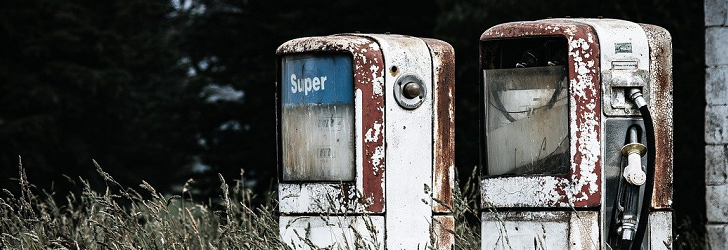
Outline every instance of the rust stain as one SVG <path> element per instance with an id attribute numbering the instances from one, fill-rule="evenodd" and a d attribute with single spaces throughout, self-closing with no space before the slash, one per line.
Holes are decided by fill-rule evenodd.
<path id="1" fill-rule="evenodd" d="M 361 90 L 363 98 L 362 117 L 362 133 L 361 138 L 366 138 L 368 131 L 381 129 L 383 132 L 384 120 L 384 96 L 382 92 L 384 83 L 384 60 L 379 45 L 372 40 L 370 42 L 355 49 L 354 55 L 355 65 L 356 65 L 354 79 L 356 88 Z M 368 205 L 366 210 L 372 212 L 383 212 L 385 208 L 384 186 L 383 181 L 385 177 L 384 154 L 384 133 L 379 133 L 372 135 L 374 140 L 365 140 L 363 144 L 363 184 L 364 200 Z"/>
<path id="2" fill-rule="evenodd" d="M 598 206 L 601 202 L 601 157 L 600 128 L 601 120 L 600 93 L 599 45 L 597 41 L 596 32 L 589 25 L 580 25 L 575 27 L 568 37 L 569 47 L 569 61 L 571 105 L 571 119 L 570 130 L 573 136 L 571 141 L 572 147 L 571 191 L 571 202 L 577 207 Z"/>
<path id="3" fill-rule="evenodd" d="M 672 56 L 672 50 L 671 37 L 668 31 L 661 27 L 647 24 L 640 24 L 647 36 L 650 49 L 650 90 L 652 95 L 649 105 L 654 124 L 655 132 L 655 146 L 656 150 L 655 155 L 655 181 L 653 189 L 652 207 L 658 209 L 666 209 L 671 208 L 673 189 L 672 185 L 673 175 L 673 119 L 672 115 L 673 105 Z"/>
<path id="4" fill-rule="evenodd" d="M 454 167 L 454 143 L 455 138 L 454 131 L 454 115 L 455 110 L 454 99 L 455 71 L 454 50 L 451 45 L 445 42 L 433 39 L 423 39 L 428 46 L 433 56 L 433 65 L 434 77 L 433 82 L 437 83 L 434 93 L 434 118 L 435 126 L 433 162 L 433 198 L 438 200 L 433 207 L 433 212 L 450 212 L 453 205 Z"/>
<path id="5" fill-rule="evenodd" d="M 599 100 L 600 90 L 600 71 L 599 60 L 600 56 L 598 40 L 594 29 L 588 25 L 564 19 L 549 19 L 529 22 L 517 22 L 498 25 L 485 31 L 481 36 L 480 41 L 513 38 L 544 37 L 566 37 L 568 45 L 568 59 L 570 90 L 570 125 L 572 165 L 567 178 L 562 178 L 557 185 L 551 185 L 559 195 L 546 204 L 532 204 L 536 206 L 583 207 L 594 207 L 601 204 L 601 167 L 600 130 L 601 108 Z M 481 58 L 481 62 L 486 63 L 489 58 Z"/>
<path id="6" fill-rule="evenodd" d="M 455 221 L 453 216 L 449 215 L 450 216 L 433 216 L 433 221 L 431 229 L 430 238 L 431 244 L 437 249 L 453 249 L 455 241 Z"/>

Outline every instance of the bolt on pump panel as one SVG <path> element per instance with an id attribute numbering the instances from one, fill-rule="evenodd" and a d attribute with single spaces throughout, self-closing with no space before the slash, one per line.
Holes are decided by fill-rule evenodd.
<path id="1" fill-rule="evenodd" d="M 507 23 L 490 28 L 482 34 L 480 41 L 480 66 L 482 71 L 480 112 L 482 249 L 552 248 L 557 249 L 625 249 L 631 246 L 653 249 L 671 248 L 672 151 L 672 106 L 671 47 L 669 33 L 660 27 L 611 19 L 548 19 L 536 21 Z M 645 239 L 637 243 L 638 222 L 647 222 Z M 648 107 L 654 131 L 651 135 L 645 123 L 645 111 L 640 104 Z M 644 153 L 650 151 L 656 155 L 651 165 Z M 640 206 L 643 197 L 649 199 L 645 207 Z M 644 215 L 638 213 L 641 208 L 647 209 Z M 644 190 L 650 186 L 652 195 Z"/>
<path id="2" fill-rule="evenodd" d="M 413 249 L 431 246 L 440 249 L 451 248 L 454 241 L 454 220 L 451 213 L 454 170 L 454 51 L 450 45 L 442 41 L 397 35 L 361 34 L 343 34 L 330 36 L 298 38 L 285 43 L 277 49 L 277 107 L 280 231 L 282 239 L 294 248 L 361 248 L 366 246 L 378 249 Z"/>

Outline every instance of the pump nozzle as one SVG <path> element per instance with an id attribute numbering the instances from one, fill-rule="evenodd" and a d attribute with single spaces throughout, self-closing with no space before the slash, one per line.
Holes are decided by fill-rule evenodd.
<path id="1" fill-rule="evenodd" d="M 630 184 L 639 186 L 644 184 L 646 180 L 646 175 L 642 168 L 641 161 L 641 157 L 646 154 L 647 149 L 645 145 L 637 142 L 633 142 L 624 146 L 621 151 L 624 156 L 628 158 L 628 163 L 624 170 L 623 176 L 626 180 Z"/>
<path id="2" fill-rule="evenodd" d="M 622 203 L 624 207 L 620 228 L 618 229 L 621 234 L 621 245 L 626 246 L 620 249 L 626 249 L 632 244 L 636 234 L 639 215 L 639 196 L 640 186 L 644 184 L 646 180 L 646 175 L 642 169 L 641 156 L 645 154 L 647 149 L 640 141 L 641 130 L 637 124 L 629 127 L 627 133 L 626 144 L 621 150 L 623 155 L 628 158 L 628 163 L 623 172 L 623 176 L 628 183 L 626 186 Z"/>

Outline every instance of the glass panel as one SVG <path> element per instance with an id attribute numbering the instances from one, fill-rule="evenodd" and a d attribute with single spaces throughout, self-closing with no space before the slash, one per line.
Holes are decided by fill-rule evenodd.
<path id="1" fill-rule="evenodd" d="M 498 69 L 484 70 L 485 95 L 487 114 L 486 119 L 487 169 L 489 175 L 502 175 L 506 174 L 525 175 L 541 174 L 546 175 L 567 174 L 569 167 L 568 110 L 568 88 L 566 66 L 545 66 L 541 67 Z"/>
<path id="2" fill-rule="evenodd" d="M 355 165 L 353 79 L 352 58 L 347 55 L 340 54 L 336 55 L 291 55 L 282 58 L 282 115 L 281 119 L 282 141 L 283 180 L 290 181 L 353 181 L 355 174 Z"/>

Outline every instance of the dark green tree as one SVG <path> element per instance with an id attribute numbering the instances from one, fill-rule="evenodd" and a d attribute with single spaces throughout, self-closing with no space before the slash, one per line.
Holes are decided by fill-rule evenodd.
<path id="1" fill-rule="evenodd" d="M 63 174 L 91 178 L 95 176 L 91 159 L 95 159 L 109 172 L 125 184 L 137 185 L 143 178 L 159 186 L 167 185 L 173 177 L 183 174 L 196 148 L 194 117 L 186 106 L 190 99 L 198 98 L 184 93 L 186 68 L 180 66 L 181 55 L 178 51 L 178 36 L 170 31 L 169 14 L 173 9 L 168 1 L 85 1 L 11 0 L 3 2 L 0 11 L 0 150 L 0 184 L 5 187 L 13 183 L 8 179 L 17 175 L 18 156 L 23 156 L 23 162 L 33 183 L 42 187 L 48 187 Z"/>

